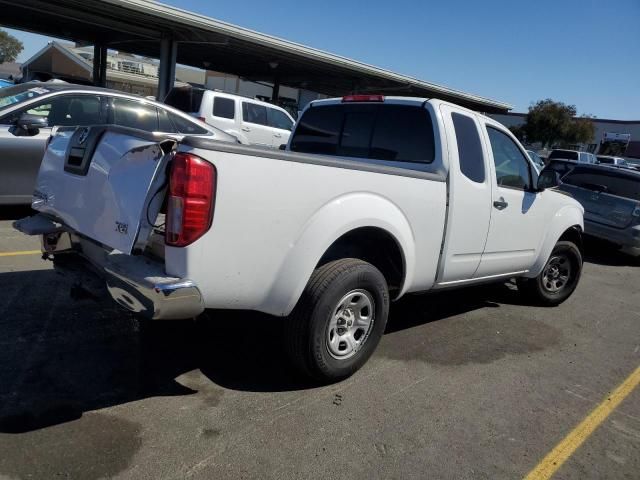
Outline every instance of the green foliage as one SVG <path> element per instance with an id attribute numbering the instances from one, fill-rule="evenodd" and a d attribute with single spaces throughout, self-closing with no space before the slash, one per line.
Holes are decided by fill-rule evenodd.
<path id="1" fill-rule="evenodd" d="M 14 62 L 23 49 L 23 43 L 19 40 L 5 31 L 0 29 L 0 63 L 9 62 Z"/>
<path id="2" fill-rule="evenodd" d="M 521 128 L 520 134 L 526 136 L 526 140 L 531 143 L 536 142 L 541 142 L 543 147 L 552 146 L 556 144 L 563 144 L 590 143 L 596 131 L 590 116 L 585 116 L 575 119 L 576 107 L 572 105 L 567 105 L 561 102 L 556 102 L 550 99 L 545 99 L 537 102 L 529 108 L 525 124 Z"/>

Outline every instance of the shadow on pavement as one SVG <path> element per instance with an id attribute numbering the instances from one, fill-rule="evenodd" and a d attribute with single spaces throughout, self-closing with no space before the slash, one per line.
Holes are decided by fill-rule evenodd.
<path id="1" fill-rule="evenodd" d="M 591 237 L 585 237 L 584 241 L 585 255 L 584 261 L 589 263 L 606 266 L 640 266 L 640 257 L 634 256 L 621 252 L 617 246 L 609 242 Z"/>
<path id="2" fill-rule="evenodd" d="M 69 297 L 70 283 L 53 271 L 30 271 L 0 274 L 0 377 L 0 432 L 13 433 L 31 431 L 81 418 L 84 412 L 155 396 L 191 395 L 198 392 L 177 383 L 176 378 L 197 368 L 210 380 L 221 387 L 244 391 L 287 391 L 311 388 L 315 385 L 299 378 L 290 367 L 282 348 L 282 320 L 258 313 L 239 311 L 209 311 L 197 321 L 140 321 L 107 300 L 73 300 Z M 393 304 L 388 331 L 397 331 L 486 306 L 498 307 L 496 301 L 512 303 L 518 295 L 504 286 L 468 290 L 462 299 L 452 300 L 454 293 L 432 295 L 427 302 L 421 297 L 411 297 Z M 485 292 L 491 292 L 491 301 L 486 300 Z M 420 312 L 409 316 L 407 311 Z"/>
<path id="3" fill-rule="evenodd" d="M 34 215 L 36 212 L 29 207 L 31 206 L 0 206 L 0 221 L 12 220 L 16 220 L 27 216 Z"/>

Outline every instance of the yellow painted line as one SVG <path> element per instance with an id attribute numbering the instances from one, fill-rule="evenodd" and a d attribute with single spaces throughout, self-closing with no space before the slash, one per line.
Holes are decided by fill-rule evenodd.
<path id="1" fill-rule="evenodd" d="M 31 250 L 27 251 L 23 251 L 5 252 L 0 252 L 0 257 L 16 256 L 25 255 L 29 255 L 42 254 L 41 250 Z"/>
<path id="2" fill-rule="evenodd" d="M 544 480 L 549 479 L 615 409 L 640 383 L 640 367 L 638 367 L 629 377 L 612 392 L 576 427 L 547 455 L 538 464 L 525 478 L 525 480 Z"/>

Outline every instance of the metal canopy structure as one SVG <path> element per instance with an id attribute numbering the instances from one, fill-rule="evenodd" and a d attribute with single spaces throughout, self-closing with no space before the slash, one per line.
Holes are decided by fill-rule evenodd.
<path id="1" fill-rule="evenodd" d="M 236 26 L 207 17 L 151 1 L 140 0 L 0 0 L 2 15 L 1 23 L 5 26 L 75 41 L 96 44 L 96 59 L 106 58 L 105 47 L 160 59 L 159 97 L 164 95 L 172 85 L 176 62 L 195 67 L 237 75 L 248 80 L 273 82 L 275 98 L 280 85 L 303 88 L 334 97 L 355 92 L 442 98 L 478 111 L 498 113 L 512 109 L 508 104 L 420 80 L 319 50 Z M 94 78 L 101 83 L 103 69 L 96 65 Z"/>

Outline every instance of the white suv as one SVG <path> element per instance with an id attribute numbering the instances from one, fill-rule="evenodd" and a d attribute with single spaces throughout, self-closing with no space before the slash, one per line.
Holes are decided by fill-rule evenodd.
<path id="1" fill-rule="evenodd" d="M 287 143 L 295 121 L 283 108 L 261 101 L 241 96 L 217 91 L 191 87 L 175 87 L 167 96 L 165 103 L 190 114 L 211 125 L 237 137 L 242 144 L 252 144 L 277 148 Z"/>

